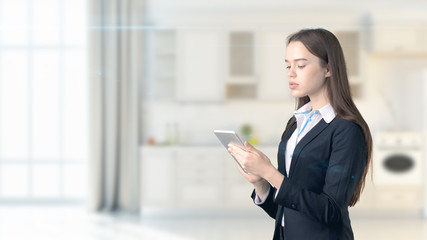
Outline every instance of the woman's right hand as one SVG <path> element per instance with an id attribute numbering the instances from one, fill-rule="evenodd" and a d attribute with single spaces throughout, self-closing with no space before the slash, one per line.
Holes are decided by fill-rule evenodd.
<path id="1" fill-rule="evenodd" d="M 256 175 L 244 172 L 241 167 L 237 164 L 236 165 L 237 167 L 242 176 L 249 182 L 253 184 L 255 184 L 263 180 L 264 179 Z"/>

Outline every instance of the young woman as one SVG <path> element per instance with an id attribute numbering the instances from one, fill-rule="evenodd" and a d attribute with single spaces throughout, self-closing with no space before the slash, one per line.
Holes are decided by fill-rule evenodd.
<path id="1" fill-rule="evenodd" d="M 288 123 L 281 139 L 278 150 L 278 169 L 275 168 L 264 154 L 245 141 L 246 151 L 229 144 L 229 152 L 236 157 L 248 174 L 238 168 L 241 173 L 255 187 L 252 197 L 255 203 L 267 212 L 276 221 L 273 239 L 302 240 L 306 239 L 327 240 L 335 239 L 344 240 L 354 238 L 350 222 L 348 207 L 356 204 L 364 187 L 366 175 L 371 165 L 372 140 L 369 128 L 354 103 L 351 97 L 343 52 L 338 40 L 332 33 L 324 29 L 304 29 L 288 37 L 286 55 L 287 72 L 291 93 L 296 98 L 298 108 Z"/>

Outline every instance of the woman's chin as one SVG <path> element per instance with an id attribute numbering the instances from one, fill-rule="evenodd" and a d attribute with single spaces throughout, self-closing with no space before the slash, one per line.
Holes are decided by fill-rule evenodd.
<path id="1" fill-rule="evenodd" d="M 291 95 L 296 98 L 301 98 L 307 96 L 305 95 L 295 91 L 291 91 Z"/>

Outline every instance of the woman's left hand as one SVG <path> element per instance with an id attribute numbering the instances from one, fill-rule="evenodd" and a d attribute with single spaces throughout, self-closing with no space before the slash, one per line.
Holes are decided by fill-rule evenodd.
<path id="1" fill-rule="evenodd" d="M 247 142 L 245 142 L 246 151 L 235 145 L 231 144 L 228 145 L 228 150 L 240 163 L 243 168 L 248 172 L 264 178 L 272 168 L 275 170 L 275 167 L 271 163 L 268 157 L 263 153 L 255 148 Z"/>

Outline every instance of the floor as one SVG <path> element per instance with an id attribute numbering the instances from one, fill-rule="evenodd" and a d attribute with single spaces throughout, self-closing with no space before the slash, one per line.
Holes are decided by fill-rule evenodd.
<path id="1" fill-rule="evenodd" d="M 0 206 L 0 239 L 40 239 L 47 240 L 51 239 L 108 240 L 112 239 L 129 240 L 140 239 L 149 240 L 186 240 L 199 239 L 203 240 L 218 239 L 224 240 L 231 239 L 271 239 L 273 224 L 272 220 L 262 216 L 240 216 L 193 217 L 149 216 L 143 217 L 132 215 L 93 214 L 80 207 L 62 207 Z M 366 240 L 373 239 L 377 240 L 381 239 L 394 240 L 408 239 L 415 240 L 427 239 L 427 221 L 419 217 L 410 216 L 400 217 L 374 217 L 358 216 L 352 218 L 352 223 L 355 234 L 355 239 L 361 239 Z"/>

